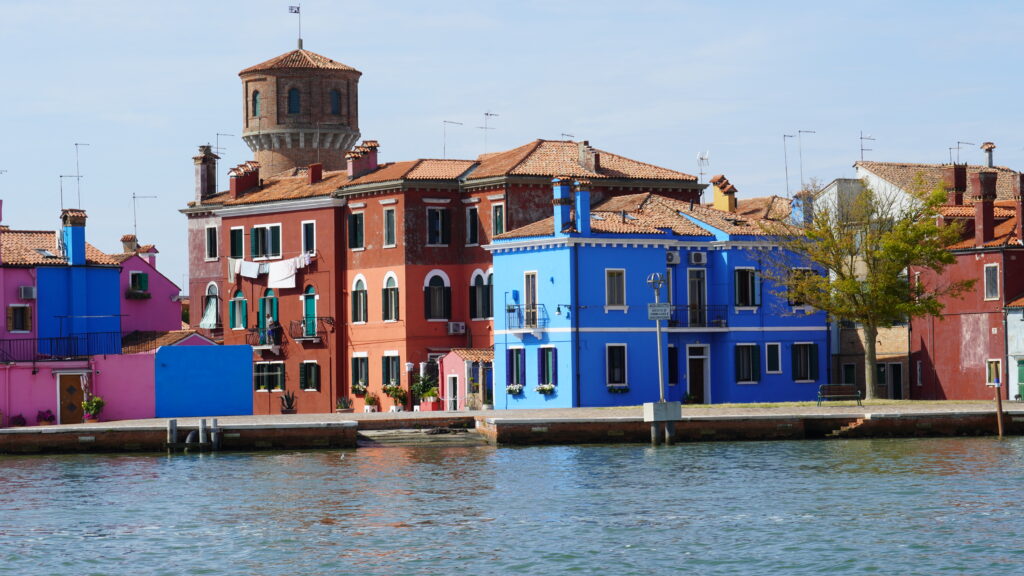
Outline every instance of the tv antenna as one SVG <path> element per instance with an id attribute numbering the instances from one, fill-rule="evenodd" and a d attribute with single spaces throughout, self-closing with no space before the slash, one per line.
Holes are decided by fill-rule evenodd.
<path id="1" fill-rule="evenodd" d="M 496 129 L 493 127 L 489 127 L 489 119 L 492 117 L 497 117 L 500 115 L 488 111 L 484 113 L 484 125 L 476 128 L 484 130 L 484 153 L 487 153 L 487 131 Z"/>
<path id="2" fill-rule="evenodd" d="M 443 129 L 443 158 L 446 159 L 446 135 L 447 125 L 456 125 L 461 126 L 465 125 L 461 122 L 445 120 L 442 121 Z"/>
<path id="3" fill-rule="evenodd" d="M 62 211 L 64 210 L 63 197 L 63 181 L 65 178 L 80 179 L 82 176 L 74 175 L 60 175 L 60 207 Z"/>
<path id="4" fill-rule="evenodd" d="M 970 142 L 958 141 L 956 146 L 957 152 L 957 162 L 958 164 L 960 159 L 959 156 L 959 152 L 961 148 L 961 145 L 968 145 L 973 146 L 976 144 Z"/>
<path id="5" fill-rule="evenodd" d="M 789 198 L 790 196 L 790 189 L 788 175 L 788 160 L 787 139 L 796 137 L 793 135 L 783 134 L 784 158 L 785 175 L 786 183 L 786 197 Z"/>
<path id="6" fill-rule="evenodd" d="M 698 183 L 702 182 L 704 178 L 705 171 L 709 166 L 710 161 L 710 157 L 709 150 L 706 150 L 702 153 L 698 152 L 697 157 L 698 170 L 699 176 Z"/>
<path id="7" fill-rule="evenodd" d="M 572 134 L 564 133 L 564 132 L 560 134 L 562 138 L 566 138 L 570 140 L 574 140 L 575 138 L 576 137 Z"/>
<path id="8" fill-rule="evenodd" d="M 301 30 L 301 2 L 297 5 L 288 7 L 290 14 L 294 14 L 298 15 L 298 49 L 303 49 L 303 46 Z"/>
<path id="9" fill-rule="evenodd" d="M 80 187 L 81 177 L 79 167 L 79 147 L 84 146 L 89 146 L 89 143 L 78 143 L 74 143 L 76 154 L 76 171 L 78 204 L 78 208 L 81 208 L 81 200 Z"/>
<path id="10" fill-rule="evenodd" d="M 133 211 L 133 234 L 137 235 L 137 199 L 154 199 L 158 196 L 140 195 L 136 195 L 133 191 L 132 195 Z"/>
<path id="11" fill-rule="evenodd" d="M 222 148 L 219 144 L 219 139 L 221 136 L 232 137 L 235 135 L 223 133 L 216 133 L 215 140 L 216 143 L 214 149 L 215 155 L 220 156 L 222 151 L 226 150 L 226 148 Z M 214 193 L 219 192 L 219 157 L 215 160 L 215 188 Z"/>
<path id="12" fill-rule="evenodd" d="M 863 161 L 864 159 L 864 152 L 869 151 L 873 151 L 873 149 L 865 148 L 865 141 L 876 141 L 871 135 L 865 136 L 861 130 L 859 139 L 860 141 L 860 160 Z"/>
<path id="13" fill-rule="evenodd" d="M 814 134 L 817 133 L 812 130 L 798 130 L 798 147 L 800 166 L 800 183 L 801 189 L 803 189 L 804 183 L 804 178 L 802 168 L 802 139 L 801 137 L 803 133 Z"/>

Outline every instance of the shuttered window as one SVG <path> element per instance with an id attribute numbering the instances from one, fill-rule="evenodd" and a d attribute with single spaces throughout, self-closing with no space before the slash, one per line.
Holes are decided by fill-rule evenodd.
<path id="1" fill-rule="evenodd" d="M 553 347 L 544 347 L 538 349 L 538 369 L 539 383 L 557 385 L 557 349 Z"/>
<path id="2" fill-rule="evenodd" d="M 760 377 L 760 358 L 758 346 L 753 344 L 737 344 L 735 347 L 735 370 L 737 383 L 755 383 L 759 381 Z"/>
<path id="3" fill-rule="evenodd" d="M 819 379 L 818 368 L 818 346 L 814 343 L 798 343 L 793 345 L 792 350 L 792 361 L 793 379 L 796 381 L 815 381 Z"/>
<path id="4" fill-rule="evenodd" d="M 265 258 L 276 258 L 281 256 L 281 225 L 254 226 L 250 232 L 251 255 L 254 259 Z"/>
<path id="5" fill-rule="evenodd" d="M 348 227 L 349 249 L 360 249 L 364 248 L 364 213 L 354 213 L 349 215 L 348 222 Z"/>
<path id="6" fill-rule="evenodd" d="M 320 366 L 315 362 L 304 362 L 299 365 L 300 388 L 303 390 L 314 391 L 319 391 L 321 387 L 320 376 Z"/>
<path id="7" fill-rule="evenodd" d="M 12 305 L 7 308 L 6 324 L 8 332 L 28 332 L 32 330 L 32 314 L 31 307 L 27 305 Z"/>

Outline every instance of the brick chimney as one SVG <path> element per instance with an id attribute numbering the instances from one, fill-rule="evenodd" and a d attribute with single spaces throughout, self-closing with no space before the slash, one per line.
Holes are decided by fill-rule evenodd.
<path id="1" fill-rule="evenodd" d="M 1015 234 L 1019 243 L 1024 244 L 1024 198 L 1022 198 L 1022 191 L 1024 191 L 1024 173 L 1018 173 L 1014 180 L 1015 188 L 1014 199 L 1015 217 L 1016 221 L 1015 228 Z"/>
<path id="2" fill-rule="evenodd" d="M 253 161 L 249 161 L 238 166 L 229 171 L 230 186 L 229 191 L 229 195 L 231 199 L 236 199 L 248 191 L 260 185 L 259 170 L 260 166 L 258 162 Z"/>
<path id="3" fill-rule="evenodd" d="M 728 180 L 724 175 L 719 174 L 712 177 L 709 181 L 713 187 L 713 205 L 715 209 L 731 213 L 735 213 L 737 205 L 735 194 L 737 190 Z"/>
<path id="4" fill-rule="evenodd" d="M 122 244 L 124 254 L 125 253 L 134 253 L 138 250 L 139 244 L 136 235 L 132 234 L 127 234 L 122 236 L 120 240 Z"/>
<path id="5" fill-rule="evenodd" d="M 366 140 L 362 144 L 346 154 L 346 158 L 348 162 L 348 175 L 352 180 L 366 174 L 372 172 L 378 168 L 378 151 L 379 145 L 377 141 L 373 140 Z"/>
<path id="6" fill-rule="evenodd" d="M 308 166 L 308 170 L 307 172 L 308 178 L 308 182 L 310 185 L 315 184 L 323 180 L 323 165 L 320 163 L 316 163 Z"/>
<path id="7" fill-rule="evenodd" d="M 987 159 L 987 167 L 994 167 L 993 158 L 993 151 L 996 147 L 995 143 L 989 142 L 985 142 L 979 147 L 986 153 Z"/>
<path id="8" fill-rule="evenodd" d="M 966 189 L 967 183 L 967 177 L 966 164 L 952 164 L 944 166 L 943 171 L 943 183 L 947 190 L 947 204 L 952 205 L 963 205 L 963 195 Z"/>
<path id="9" fill-rule="evenodd" d="M 212 152 L 211 146 L 207 145 L 199 146 L 199 154 L 193 157 L 195 168 L 195 185 L 196 201 L 199 202 L 217 193 L 216 186 L 216 171 L 218 156 Z"/>
<path id="10" fill-rule="evenodd" d="M 580 180 L 575 183 L 575 214 L 576 230 L 582 235 L 589 236 L 591 231 L 590 204 L 590 182 L 585 180 Z"/>
<path id="11" fill-rule="evenodd" d="M 572 180 L 567 177 L 557 177 L 552 180 L 553 186 L 553 197 L 552 201 L 554 216 L 554 235 L 562 235 L 566 229 L 571 223 L 571 213 L 574 201 L 572 195 Z"/>
<path id="12" fill-rule="evenodd" d="M 982 246 L 994 238 L 994 208 L 993 203 L 996 196 L 996 173 L 991 171 L 983 171 L 969 175 L 975 210 L 975 246 Z"/>
<path id="13" fill-rule="evenodd" d="M 589 145 L 589 141 L 584 140 L 578 143 L 578 164 L 584 169 L 593 173 L 598 173 L 600 169 L 600 154 L 593 148 Z"/>

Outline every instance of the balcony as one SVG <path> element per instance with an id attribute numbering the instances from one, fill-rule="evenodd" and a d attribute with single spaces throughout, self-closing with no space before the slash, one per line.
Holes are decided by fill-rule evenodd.
<path id="1" fill-rule="evenodd" d="M 672 317 L 669 322 L 669 327 L 702 328 L 728 328 L 728 305 L 717 305 L 695 306 L 680 305 L 673 307 Z"/>
<path id="2" fill-rule="evenodd" d="M 298 342 L 307 342 L 320 343 L 328 331 L 328 327 L 333 327 L 334 323 L 333 317 L 315 317 L 291 321 L 289 325 L 289 336 L 294 340 Z"/>
<path id="3" fill-rule="evenodd" d="M 548 326 L 549 322 L 549 317 L 544 304 L 538 304 L 534 305 L 506 305 L 506 328 L 514 333 L 539 332 Z"/>
<path id="4" fill-rule="evenodd" d="M 99 354 L 122 354 L 122 335 L 117 332 L 103 332 L 47 338 L 0 339 L 0 362 L 41 362 L 80 359 Z"/>
<path id="5" fill-rule="evenodd" d="M 152 295 L 148 290 L 139 289 L 135 288 L 129 288 L 125 293 L 126 299 L 137 300 L 150 299 Z"/>
<path id="6" fill-rule="evenodd" d="M 280 353 L 281 341 L 281 328 L 279 326 L 267 328 L 249 328 L 246 335 L 246 344 L 250 345 L 255 351 L 268 351 L 275 355 Z"/>

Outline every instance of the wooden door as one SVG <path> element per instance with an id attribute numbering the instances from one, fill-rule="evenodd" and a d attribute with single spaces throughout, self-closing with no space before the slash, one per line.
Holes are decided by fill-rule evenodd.
<path id="1" fill-rule="evenodd" d="M 58 385 L 60 406 L 59 415 L 59 424 L 71 424 L 83 422 L 81 404 L 83 400 L 83 392 L 81 386 L 81 376 L 77 374 L 58 374 Z"/>

